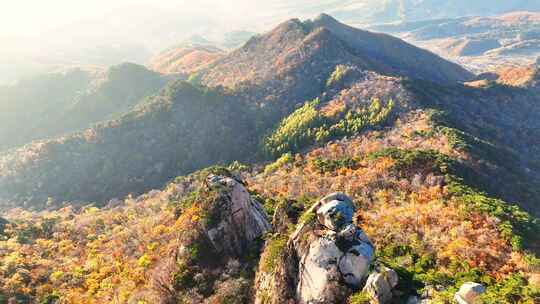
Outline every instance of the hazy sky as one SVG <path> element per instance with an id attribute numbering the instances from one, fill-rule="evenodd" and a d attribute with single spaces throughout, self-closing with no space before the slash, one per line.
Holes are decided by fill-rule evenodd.
<path id="1" fill-rule="evenodd" d="M 394 0 L 1 0 L 0 21 L 0 38 L 2 42 L 1 52 L 11 49 L 31 51 L 39 45 L 40 50 L 86 47 L 98 44 L 111 44 L 140 43 L 155 51 L 195 34 L 211 35 L 214 31 L 221 33 L 234 30 L 264 31 L 279 22 L 291 17 L 307 18 L 322 12 L 333 13 L 340 17 L 339 9 L 353 11 L 359 19 L 379 8 L 397 2 Z M 471 6 L 476 6 L 480 3 L 488 7 L 499 7 L 510 6 L 523 7 L 527 3 L 535 3 L 540 0 L 473 0 Z M 405 0 L 413 10 L 418 3 L 454 3 L 447 0 Z M 471 0 L 453 0 L 463 5 Z"/>
<path id="2" fill-rule="evenodd" d="M 213 28 L 225 30 L 245 29 L 248 24 L 258 24 L 257 30 L 265 28 L 265 24 L 278 9 L 283 1 L 228 0 L 72 0 L 19 0 L 2 2 L 2 12 L 0 16 L 0 38 L 7 40 L 16 46 L 24 47 L 35 43 L 37 38 L 42 47 L 64 46 L 74 43 L 88 43 L 96 41 L 107 44 L 111 41 L 144 43 L 158 48 L 168 36 L 172 39 Z M 260 23 L 253 22 L 261 19 Z"/>
<path id="3" fill-rule="evenodd" d="M 195 34 L 202 35 L 211 40 L 219 39 L 224 33 L 236 30 L 246 30 L 254 32 L 263 32 L 289 17 L 306 17 L 306 14 L 299 13 L 298 9 L 309 11 L 310 7 L 317 7 L 314 11 L 319 11 L 320 6 L 329 3 L 343 3 L 350 0 L 162 0 L 0 0 L 2 3 L 0 11 L 0 84 L 44 69 L 42 67 L 84 64 L 90 62 L 102 62 L 105 57 L 111 60 L 134 60 L 129 54 L 143 55 L 142 47 L 153 53 L 174 45 Z"/>
<path id="4" fill-rule="evenodd" d="M 288 18 L 297 17 L 303 19 L 312 17 L 322 12 L 329 13 L 341 20 L 360 26 L 379 10 L 389 8 L 390 15 L 398 0 L 0 0 L 0 79 L 0 83 L 8 82 L 53 66 L 108 65 L 123 61 L 145 62 L 150 53 L 155 53 L 174 45 L 196 34 L 215 41 L 223 37 L 224 33 L 237 30 L 246 30 L 252 32 L 263 32 Z M 450 16 L 463 13 L 476 14 L 486 11 L 480 8 L 522 8 L 536 5 L 539 10 L 539 0 L 403 0 L 409 4 L 413 18 L 417 9 L 428 3 L 444 15 L 445 10 L 440 10 L 437 4 L 445 2 L 450 7 L 459 2 L 458 10 L 448 12 Z M 468 7 L 477 8 L 467 12 L 463 11 Z M 424 18 L 433 16 L 429 14 L 419 15 Z"/>

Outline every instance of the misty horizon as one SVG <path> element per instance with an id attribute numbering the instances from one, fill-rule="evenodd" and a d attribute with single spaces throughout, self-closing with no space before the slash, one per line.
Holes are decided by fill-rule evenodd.
<path id="1" fill-rule="evenodd" d="M 100 0 L 89 2 L 61 0 L 42 2 L 24 0 L 4 4 L 5 15 L 0 20 L 0 39 L 4 42 L 0 54 L 0 83 L 11 82 L 23 76 L 50 70 L 51 67 L 86 65 L 106 66 L 126 61 L 145 64 L 150 56 L 180 43 L 193 36 L 199 36 L 217 44 L 224 39 L 225 34 L 237 31 L 260 33 L 268 30 L 284 20 L 292 18 L 306 19 L 322 13 L 328 13 L 346 23 L 357 25 L 443 17 L 427 10 L 420 14 L 407 14 L 402 10 L 415 7 L 405 2 L 394 8 L 396 0 L 389 0 L 381 2 L 369 0 L 345 1 L 328 0 L 315 2 L 305 0 L 292 2 L 285 1 L 203 0 L 195 4 L 187 0 L 154 2 L 145 0 L 118 0 L 110 1 Z M 486 15 L 510 10 L 514 7 L 537 9 L 539 5 L 531 4 L 521 1 L 509 1 L 500 3 L 501 8 L 491 9 L 481 9 L 482 5 L 470 5 L 470 11 L 463 11 L 464 15 L 476 13 Z M 456 15 L 459 11 L 449 10 L 448 16 Z"/>

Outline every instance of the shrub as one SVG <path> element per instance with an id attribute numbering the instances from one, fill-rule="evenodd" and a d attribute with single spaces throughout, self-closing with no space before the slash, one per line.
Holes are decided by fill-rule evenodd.
<path id="1" fill-rule="evenodd" d="M 40 302 L 40 304 L 54 304 L 59 303 L 60 297 L 57 293 L 51 293 L 43 298 Z"/>
<path id="2" fill-rule="evenodd" d="M 175 289 L 182 290 L 187 290 L 193 288 L 196 284 L 194 277 L 195 272 L 188 268 L 185 264 L 182 263 L 178 265 L 178 271 L 173 275 Z"/>
<path id="3" fill-rule="evenodd" d="M 271 173 L 277 170 L 287 164 L 292 163 L 293 159 L 293 158 L 291 153 L 285 153 L 273 163 L 266 166 L 264 171 L 265 175 Z"/>
<path id="4" fill-rule="evenodd" d="M 323 118 L 318 112 L 317 107 L 320 103 L 320 99 L 316 99 L 306 103 L 300 108 L 295 111 L 281 122 L 277 129 L 268 137 L 265 140 L 264 146 L 268 153 L 275 156 L 288 152 L 296 152 L 307 145 L 311 144 L 315 137 L 316 130 L 324 123 Z"/>
<path id="5" fill-rule="evenodd" d="M 152 262 L 150 257 L 146 254 L 143 254 L 138 260 L 138 265 L 144 268 L 147 268 L 151 263 Z"/>
<path id="6" fill-rule="evenodd" d="M 311 161 L 311 164 L 321 173 L 333 172 L 341 168 L 355 169 L 359 165 L 360 159 L 356 158 L 347 157 L 335 160 L 323 158 L 321 157 L 317 157 Z"/>
<path id="7" fill-rule="evenodd" d="M 367 304 L 371 303 L 371 299 L 369 295 L 365 292 L 361 291 L 355 293 L 349 297 L 348 304 Z"/>
<path id="8" fill-rule="evenodd" d="M 336 65 L 335 69 L 328 79 L 327 78 L 326 87 L 330 87 L 341 84 L 344 79 L 351 70 L 352 68 L 348 66 L 342 65 Z"/>
<path id="9" fill-rule="evenodd" d="M 261 270 L 267 273 L 273 273 L 280 260 L 283 256 L 283 253 L 286 247 L 287 241 L 288 241 L 288 237 L 284 235 L 279 234 L 271 237 L 267 242 L 266 247 L 263 252 L 261 256 L 260 264 L 261 266 Z"/>
<path id="10" fill-rule="evenodd" d="M 400 173 L 405 173 L 411 171 L 418 171 L 418 169 L 424 168 L 437 173 L 442 174 L 447 173 L 449 168 L 453 163 L 449 157 L 434 150 L 408 150 L 393 148 L 389 148 L 372 153 L 367 156 L 368 159 L 373 160 L 382 157 L 391 157 L 395 162 L 393 169 Z"/>

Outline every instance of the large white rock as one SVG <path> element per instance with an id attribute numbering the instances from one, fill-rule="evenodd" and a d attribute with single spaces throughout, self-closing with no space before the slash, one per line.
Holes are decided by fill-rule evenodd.
<path id="1" fill-rule="evenodd" d="M 327 228 L 334 231 L 338 231 L 344 226 L 348 225 L 352 223 L 352 218 L 354 213 L 354 209 L 352 205 L 345 201 L 333 200 L 321 206 L 317 211 L 317 215 L 319 222 Z"/>
<path id="2" fill-rule="evenodd" d="M 480 296 L 487 290 L 483 285 L 473 282 L 467 282 L 461 285 L 459 291 L 455 295 L 455 300 L 460 304 L 471 304 L 480 303 Z"/>
<path id="3" fill-rule="evenodd" d="M 358 244 L 354 245 L 345 252 L 341 257 L 339 261 L 339 270 L 345 282 L 350 286 L 355 288 L 359 288 L 362 282 L 362 280 L 368 272 L 369 268 L 374 256 L 374 249 L 369 243 L 359 242 Z"/>
<path id="4" fill-rule="evenodd" d="M 299 283 L 297 289 L 300 303 L 324 303 L 331 296 L 329 287 L 332 287 L 332 282 L 338 282 L 340 279 L 340 274 L 338 268 L 338 262 L 343 254 L 331 239 L 321 238 L 311 244 L 308 253 L 300 260 L 299 277 Z"/>
<path id="5" fill-rule="evenodd" d="M 297 299 L 299 304 L 332 303 L 338 303 L 343 300 L 343 290 L 348 288 L 359 289 L 368 271 L 374 257 L 374 248 L 369 239 L 361 229 L 353 224 L 354 207 L 349 198 L 341 193 L 334 193 L 322 199 L 309 212 L 316 213 L 318 223 L 315 236 L 310 242 L 307 249 L 300 249 L 298 253 L 300 257 L 299 272 L 297 291 Z M 300 225 L 292 236 L 292 243 L 297 246 L 305 233 L 309 233 L 307 226 Z"/>
<path id="6" fill-rule="evenodd" d="M 392 299 L 393 296 L 392 291 L 398 284 L 398 274 L 393 270 L 385 267 L 379 272 L 375 272 L 370 275 L 367 280 L 363 290 L 365 292 L 371 297 L 372 303 L 381 304 L 389 303 Z"/>

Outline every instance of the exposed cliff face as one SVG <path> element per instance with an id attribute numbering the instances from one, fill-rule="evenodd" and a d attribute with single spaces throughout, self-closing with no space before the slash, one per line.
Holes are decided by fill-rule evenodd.
<path id="1" fill-rule="evenodd" d="M 234 303 L 247 303 L 250 293 L 249 283 L 245 276 L 249 277 L 253 266 L 249 256 L 257 251 L 257 242 L 271 227 L 267 215 L 259 202 L 248 193 L 242 181 L 228 172 L 224 175 L 209 174 L 195 199 L 191 204 L 186 203 L 179 220 L 182 224 L 177 241 L 172 243 L 169 255 L 152 273 L 152 288 L 140 298 L 133 298 L 133 300 L 152 300 L 161 303 L 221 303 L 228 299 Z M 228 294 L 231 290 L 238 294 Z"/>
<path id="2" fill-rule="evenodd" d="M 216 226 L 208 229 L 207 234 L 216 251 L 231 256 L 242 256 L 249 244 L 269 231 L 271 227 L 264 210 L 260 203 L 251 197 L 242 183 L 234 178 L 214 175 L 209 175 L 207 179 L 207 185 L 211 188 L 223 192 L 222 197 L 213 208 L 220 210 Z"/>
<path id="3" fill-rule="evenodd" d="M 374 257 L 374 246 L 362 230 L 353 223 L 354 206 L 351 200 L 345 195 L 341 193 L 333 193 L 323 198 L 308 210 L 294 232 L 289 238 L 285 249 L 276 262 L 276 267 L 273 272 L 261 267 L 258 274 L 256 303 L 283 303 L 284 300 L 302 304 L 333 303 L 342 303 L 353 291 L 361 288 Z M 272 243 L 268 243 L 267 250 L 273 250 Z"/>

